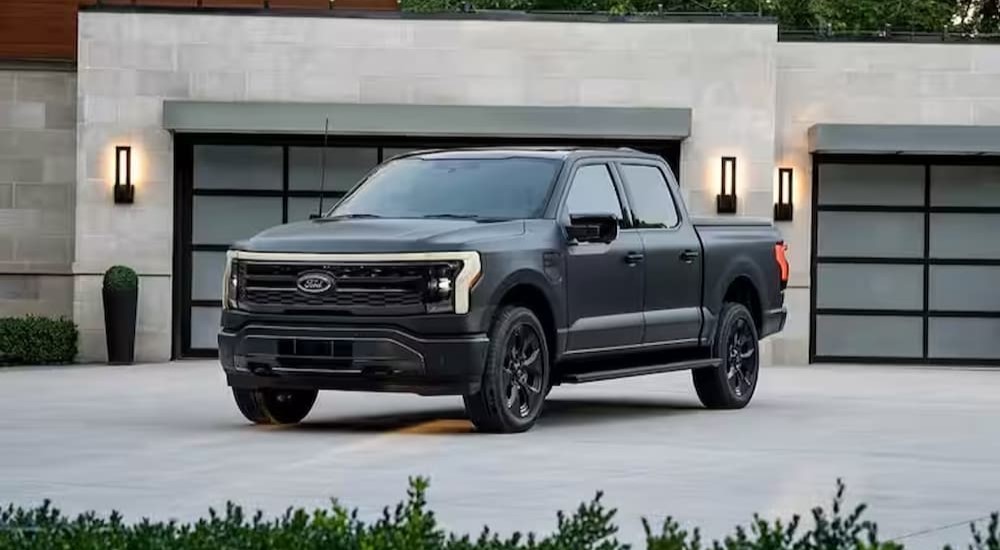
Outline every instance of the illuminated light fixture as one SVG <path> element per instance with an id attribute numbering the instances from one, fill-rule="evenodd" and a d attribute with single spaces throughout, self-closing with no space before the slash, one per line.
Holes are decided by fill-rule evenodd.
<path id="1" fill-rule="evenodd" d="M 720 214 L 735 214 L 737 210 L 736 179 L 736 157 L 722 157 L 721 162 L 721 191 L 717 198 L 717 212 Z"/>
<path id="2" fill-rule="evenodd" d="M 131 181 L 131 146 L 116 146 L 115 153 L 115 171 L 114 202 L 117 204 L 129 204 L 133 203 L 134 195 L 134 188 Z"/>
<path id="3" fill-rule="evenodd" d="M 775 221 L 791 221 L 793 217 L 793 168 L 779 168 L 779 175 L 778 198 L 777 202 L 774 206 L 774 217 Z"/>

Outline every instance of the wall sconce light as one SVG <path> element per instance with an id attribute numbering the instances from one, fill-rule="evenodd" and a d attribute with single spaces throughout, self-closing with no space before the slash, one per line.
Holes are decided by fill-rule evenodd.
<path id="1" fill-rule="evenodd" d="M 793 218 L 793 203 L 792 199 L 793 187 L 793 168 L 779 168 L 779 177 L 778 200 L 774 207 L 774 217 L 775 221 L 791 221 Z"/>
<path id="2" fill-rule="evenodd" d="M 721 191 L 717 198 L 717 212 L 720 214 L 735 214 L 737 210 L 736 179 L 736 157 L 722 157 L 721 187 Z"/>
<path id="3" fill-rule="evenodd" d="M 133 203 L 134 195 L 134 188 L 131 181 L 131 146 L 116 146 L 115 153 L 115 171 L 114 202 L 117 204 L 129 204 Z"/>

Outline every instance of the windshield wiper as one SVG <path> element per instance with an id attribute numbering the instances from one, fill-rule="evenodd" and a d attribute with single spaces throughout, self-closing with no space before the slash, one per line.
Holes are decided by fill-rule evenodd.
<path id="1" fill-rule="evenodd" d="M 481 218 L 479 216 L 472 214 L 464 214 L 444 213 L 439 214 L 431 214 L 420 216 L 423 218 L 432 218 L 455 219 L 472 219 L 476 220 Z"/>
<path id="2" fill-rule="evenodd" d="M 330 220 L 353 219 L 372 219 L 381 218 L 381 216 L 373 214 L 361 213 L 348 213 L 346 214 L 333 215 L 320 219 L 325 220 Z"/>

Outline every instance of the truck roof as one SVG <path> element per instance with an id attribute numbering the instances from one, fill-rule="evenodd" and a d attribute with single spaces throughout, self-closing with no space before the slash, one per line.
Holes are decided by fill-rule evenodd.
<path id="1" fill-rule="evenodd" d="M 492 158 L 521 157 L 546 158 L 562 160 L 572 157 L 601 156 L 616 156 L 660 159 L 660 157 L 629 148 L 568 146 L 525 146 L 511 147 L 476 147 L 445 149 L 431 149 L 414 151 L 395 156 L 394 158 L 458 159 L 463 158 Z"/>

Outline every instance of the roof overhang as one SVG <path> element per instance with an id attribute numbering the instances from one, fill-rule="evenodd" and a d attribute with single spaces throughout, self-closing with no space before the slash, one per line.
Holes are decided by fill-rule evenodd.
<path id="1" fill-rule="evenodd" d="M 645 108 L 439 105 L 248 102 L 211 102 L 166 100 L 163 109 L 163 126 L 170 131 L 188 133 L 294 134 L 322 134 L 327 118 L 331 135 L 537 138 L 647 139 L 654 140 L 683 140 L 691 134 L 691 108 Z"/>
<path id="2" fill-rule="evenodd" d="M 808 132 L 810 152 L 824 154 L 883 154 L 938 155 L 1000 155 L 1000 126 L 918 125 L 820 124 L 811 127 Z"/>

